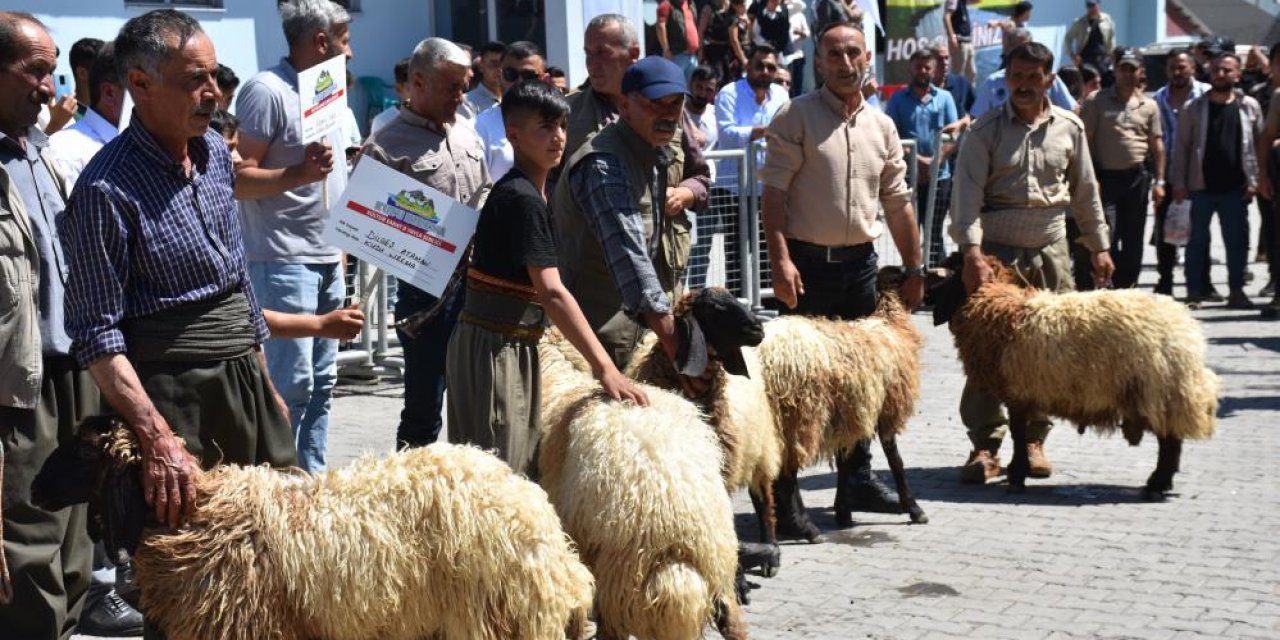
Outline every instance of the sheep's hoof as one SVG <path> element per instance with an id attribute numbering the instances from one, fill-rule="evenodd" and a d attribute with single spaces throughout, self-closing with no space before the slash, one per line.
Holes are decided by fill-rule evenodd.
<path id="1" fill-rule="evenodd" d="M 1026 492 L 1026 488 L 1025 481 L 1019 482 L 1011 480 L 1007 488 L 1008 493 L 1017 494 L 1022 494 Z"/>
<path id="2" fill-rule="evenodd" d="M 915 524 L 926 524 L 929 522 L 929 518 L 919 506 L 912 506 L 909 510 L 911 522 Z"/>
<path id="3" fill-rule="evenodd" d="M 1173 489 L 1173 484 L 1172 477 L 1166 480 L 1153 478 L 1149 480 L 1143 490 L 1143 498 L 1149 501 L 1163 501 L 1167 499 L 1168 495 Z"/>
<path id="4" fill-rule="evenodd" d="M 764 577 L 769 578 L 776 576 L 780 567 L 780 548 L 777 544 L 763 543 L 739 543 L 739 566 L 743 572 L 758 567 Z"/>

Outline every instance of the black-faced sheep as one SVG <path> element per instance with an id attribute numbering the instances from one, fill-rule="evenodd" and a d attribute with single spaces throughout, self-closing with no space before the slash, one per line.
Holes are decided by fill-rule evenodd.
<path id="1" fill-rule="evenodd" d="M 197 476 L 195 512 L 180 529 L 142 528 L 147 511 L 142 498 L 138 447 L 132 432 L 116 418 L 93 418 L 82 424 L 77 437 L 52 453 L 33 485 L 33 496 L 44 508 L 55 509 L 88 500 L 111 550 L 136 548 L 134 567 L 146 615 L 174 640 L 239 639 L 419 639 L 423 637 L 562 640 L 570 623 L 581 623 L 592 602 L 592 579 L 564 533 L 545 493 L 536 485 L 515 475 L 498 458 L 474 448 L 439 444 L 397 453 L 383 459 L 364 458 L 345 468 L 314 475 L 281 472 L 264 467 L 221 466 Z"/>
<path id="2" fill-rule="evenodd" d="M 1173 476 L 1178 470 L 1183 439 L 1208 439 L 1214 431 L 1219 380 L 1204 364 L 1205 343 L 1201 327 L 1184 306 L 1170 298 L 1133 290 L 1100 291 L 1061 294 L 1020 286 L 1016 273 L 992 257 L 987 257 L 995 278 L 966 296 L 956 255 L 946 263 L 951 275 L 932 287 L 935 324 L 949 322 L 966 375 L 977 387 L 1006 403 L 1015 453 L 1008 470 L 1010 490 L 1023 491 L 1029 470 L 1026 433 L 1028 416 L 1039 412 L 1073 421 L 1081 431 L 1088 427 L 1109 433 L 1119 428 L 1131 445 L 1137 445 L 1147 430 L 1156 435 L 1159 443 L 1158 464 L 1143 490 L 1148 498 L 1162 497 L 1173 488 Z"/>
<path id="3" fill-rule="evenodd" d="M 860 441 L 879 437 L 899 493 L 899 507 L 915 523 L 927 523 L 929 519 L 915 499 L 907 483 L 904 466 L 895 440 L 914 413 L 919 390 L 919 355 L 923 339 L 895 294 L 886 290 L 894 278 L 882 270 L 882 290 L 875 314 L 855 320 L 839 320 L 786 314 L 765 324 L 765 337 L 758 350 L 763 369 L 763 380 L 784 438 L 783 473 L 790 474 L 818 461 L 831 460 Z"/>
<path id="4" fill-rule="evenodd" d="M 722 457 L 714 435 L 693 404 L 670 392 L 645 386 L 649 407 L 610 401 L 590 374 L 579 370 L 556 341 L 559 334 L 549 333 L 538 346 L 543 387 L 542 428 L 538 464 L 539 479 L 597 581 L 596 606 L 599 637 L 650 640 L 690 640 L 701 637 L 704 626 L 713 620 L 726 639 L 747 637 L 735 595 L 736 543 L 732 506 L 719 473 Z"/>

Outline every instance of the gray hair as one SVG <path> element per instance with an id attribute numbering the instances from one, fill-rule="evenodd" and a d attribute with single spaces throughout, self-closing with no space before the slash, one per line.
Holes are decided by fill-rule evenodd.
<path id="1" fill-rule="evenodd" d="M 160 68 L 175 52 L 181 50 L 193 36 L 204 33 L 198 21 L 186 14 L 172 9 L 161 9 L 151 11 L 131 19 L 124 25 L 114 41 L 114 49 L 118 75 L 123 81 L 131 69 L 140 69 L 157 80 L 161 78 Z M 176 46 L 171 46 L 170 41 L 173 36 L 177 38 Z"/>
<path id="2" fill-rule="evenodd" d="M 319 33 L 333 34 L 337 26 L 350 24 L 351 18 L 346 9 L 331 0 L 288 0 L 280 5 L 279 9 L 285 38 L 290 46 L 305 42 Z"/>
<path id="3" fill-rule="evenodd" d="M 471 59 L 458 45 L 446 39 L 438 37 L 433 37 L 422 40 L 415 48 L 411 57 L 410 71 L 426 74 L 446 63 L 469 68 L 471 64 Z"/>
<path id="4" fill-rule="evenodd" d="M 612 25 L 617 25 L 622 33 L 622 46 L 628 49 L 639 46 L 639 38 L 636 28 L 628 18 L 619 14 L 606 13 L 594 17 L 587 25 L 586 32 L 603 29 Z"/>

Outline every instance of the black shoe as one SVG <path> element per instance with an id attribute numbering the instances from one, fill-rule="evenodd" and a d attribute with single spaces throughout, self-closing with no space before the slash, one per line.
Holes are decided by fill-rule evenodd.
<path id="1" fill-rule="evenodd" d="M 1172 282 L 1160 281 L 1154 286 L 1154 293 L 1160 295 L 1173 296 Z"/>
<path id="2" fill-rule="evenodd" d="M 821 531 L 809 518 L 801 497 L 797 477 L 782 474 L 774 483 L 774 488 L 776 523 L 776 532 L 778 537 L 803 539 L 811 543 L 815 543 L 821 541 Z"/>
<path id="3" fill-rule="evenodd" d="M 1214 287 L 1210 286 L 1202 297 L 1204 302 L 1219 303 L 1225 302 L 1226 299 Z"/>
<path id="4" fill-rule="evenodd" d="M 1256 307 L 1246 294 L 1241 290 L 1236 290 L 1232 290 L 1227 302 L 1226 307 L 1230 309 L 1243 310 L 1250 310 Z"/>
<path id="5" fill-rule="evenodd" d="M 143 615 L 123 600 L 112 587 L 101 585 L 94 585 L 86 596 L 86 602 L 77 625 L 77 633 L 85 635 L 104 637 L 128 637 L 141 636 L 143 632 Z"/>

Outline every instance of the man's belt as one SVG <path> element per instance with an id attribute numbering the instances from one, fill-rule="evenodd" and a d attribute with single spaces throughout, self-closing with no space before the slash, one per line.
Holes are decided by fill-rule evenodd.
<path id="1" fill-rule="evenodd" d="M 840 263 L 864 259 L 874 252 L 873 243 L 869 242 L 855 245 L 839 246 L 833 247 L 814 244 L 794 239 L 787 239 L 788 249 L 793 256 L 802 257 L 814 260 L 819 260 L 831 263 Z"/>
<path id="2" fill-rule="evenodd" d="M 459 316 L 459 320 L 502 335 L 526 342 L 536 343 L 540 340 L 544 332 L 544 327 L 540 325 L 524 325 L 500 322 L 482 318 L 464 309 Z"/>

